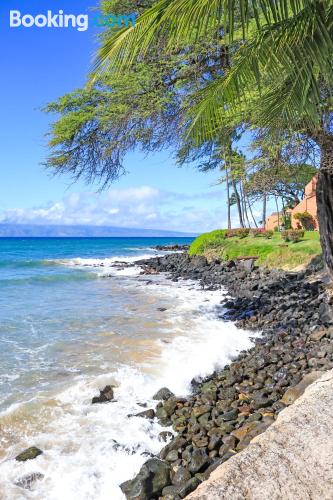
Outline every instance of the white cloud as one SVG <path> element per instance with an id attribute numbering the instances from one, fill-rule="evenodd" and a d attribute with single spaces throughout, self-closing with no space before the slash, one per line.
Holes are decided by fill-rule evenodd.
<path id="1" fill-rule="evenodd" d="M 221 193 L 217 197 L 215 191 L 206 192 L 190 195 L 166 192 L 149 186 L 139 186 L 126 189 L 111 189 L 103 193 L 96 194 L 91 192 L 75 193 L 70 194 L 61 201 L 51 202 L 42 206 L 25 209 L 17 208 L 3 209 L 0 213 L 0 223 L 53 224 L 82 225 L 95 225 L 174 230 L 193 232 L 205 231 L 225 226 L 226 212 L 225 202 Z"/>

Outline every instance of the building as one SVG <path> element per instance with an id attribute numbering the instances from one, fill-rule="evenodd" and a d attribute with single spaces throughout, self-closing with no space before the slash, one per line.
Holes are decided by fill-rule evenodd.
<path id="1" fill-rule="evenodd" d="M 292 228 L 298 228 L 298 222 L 293 216 L 297 213 L 307 212 L 311 214 L 315 222 L 315 229 L 318 230 L 317 208 L 316 197 L 317 176 L 314 176 L 309 183 L 305 186 L 305 194 L 303 200 L 291 210 L 290 209 Z"/>
<path id="2" fill-rule="evenodd" d="M 268 230 L 273 230 L 281 224 L 283 215 L 282 213 L 274 212 L 269 216 L 267 218 L 265 224 L 265 229 Z"/>
<path id="3" fill-rule="evenodd" d="M 309 183 L 305 186 L 305 192 L 303 200 L 292 209 L 290 209 L 287 211 L 291 216 L 291 222 L 292 228 L 296 229 L 300 227 L 299 221 L 294 218 L 295 213 L 300 213 L 307 212 L 311 214 L 315 223 L 315 230 L 318 230 L 317 208 L 316 197 L 317 176 L 314 176 Z M 274 230 L 282 221 L 283 213 L 274 212 L 266 218 L 265 228 L 268 230 Z"/>

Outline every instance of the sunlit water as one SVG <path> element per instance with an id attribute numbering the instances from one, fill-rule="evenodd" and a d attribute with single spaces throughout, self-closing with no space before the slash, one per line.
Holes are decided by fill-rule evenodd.
<path id="1" fill-rule="evenodd" d="M 127 416 L 142 411 L 141 403 L 154 404 L 150 400 L 155 391 L 165 385 L 180 396 L 189 392 L 191 379 L 198 375 L 205 375 L 228 362 L 233 355 L 250 345 L 249 333 L 236 329 L 234 325 L 217 319 L 217 308 L 225 292 L 203 292 L 197 284 L 186 282 L 174 283 L 161 276 L 140 275 L 141 268 L 120 266 L 117 261 L 131 262 L 143 256 L 155 255 L 154 245 L 175 242 L 186 244 L 186 240 L 142 238 L 100 239 L 0 239 L 0 499 L 111 500 L 124 499 L 118 484 L 133 476 L 145 460 L 147 452 L 157 453 L 162 446 L 157 437 L 162 428 L 155 422 Z M 116 402 L 103 405 L 91 405 L 91 398 L 108 383 L 114 384 Z M 15 455 L 30 445 L 37 445 L 44 453 L 34 460 L 21 463 L 14 460 Z M 30 491 L 15 485 L 18 479 L 32 472 L 42 473 L 44 478 L 36 482 Z"/>

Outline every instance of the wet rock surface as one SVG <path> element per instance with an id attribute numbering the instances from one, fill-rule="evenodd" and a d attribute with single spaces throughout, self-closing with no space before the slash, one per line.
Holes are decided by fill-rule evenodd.
<path id="1" fill-rule="evenodd" d="M 159 245 L 155 246 L 155 249 L 161 251 L 184 251 L 188 250 L 189 246 L 190 245 L 184 244 L 176 244 L 172 245 Z"/>
<path id="2" fill-rule="evenodd" d="M 164 387 L 160 389 L 153 397 L 154 400 L 166 400 L 174 396 L 174 395 L 168 388 Z"/>
<path id="3" fill-rule="evenodd" d="M 144 411 L 143 411 L 136 414 L 135 416 L 147 419 L 154 419 L 155 415 L 155 411 L 153 409 L 149 409 Z"/>
<path id="4" fill-rule="evenodd" d="M 25 450 L 15 457 L 16 460 L 22 462 L 29 460 L 35 459 L 36 458 L 44 452 L 38 448 L 34 446 L 32 446 Z"/>
<path id="5" fill-rule="evenodd" d="M 100 390 L 100 395 L 92 398 L 92 404 L 104 403 L 111 402 L 114 398 L 113 386 L 107 385 L 104 389 Z"/>
<path id="6" fill-rule="evenodd" d="M 163 488 L 169 484 L 170 480 L 170 467 L 164 462 L 155 458 L 151 458 L 141 468 L 139 473 L 134 479 L 127 481 L 120 486 L 127 499 L 136 500 L 147 500 L 151 498 L 157 498 L 162 492 Z"/>
<path id="7" fill-rule="evenodd" d="M 301 272 L 289 272 L 244 267 L 241 261 L 220 262 L 216 261 L 208 263 L 204 256 L 190 257 L 184 253 L 164 256 L 136 262 L 145 269 L 167 273 L 172 280 L 186 279 L 199 280 L 204 290 L 227 289 L 231 297 L 223 300 L 217 313 L 221 319 L 234 321 L 241 328 L 262 331 L 262 335 L 254 338 L 254 345 L 249 351 L 243 352 L 227 366 L 203 380 L 193 380 L 193 393 L 186 398 L 174 396 L 165 387 L 153 397 L 158 401 L 155 414 L 162 426 L 172 426 L 175 436 L 161 451 L 159 456 L 169 471 L 168 480 L 162 488 L 133 496 L 133 489 L 121 486 L 127 498 L 173 500 L 185 497 L 210 475 L 212 471 L 248 446 L 252 439 L 261 434 L 274 422 L 281 411 L 301 396 L 307 386 L 324 371 L 333 368 L 333 335 L 332 300 L 326 293 L 324 281 L 320 278 L 321 264 L 315 265 Z M 141 470 L 137 477 L 127 484 L 135 485 L 136 491 L 144 491 L 136 485 L 142 476 Z"/>
<path id="8" fill-rule="evenodd" d="M 255 438 L 245 450 L 224 463 L 213 472 L 207 481 L 187 497 L 192 500 L 268 500 L 331 500 L 333 496 L 333 446 L 333 416 L 331 410 L 333 403 L 333 373 L 331 369 L 306 388 L 305 392 L 291 405 L 282 412 L 266 432 Z"/>
<path id="9" fill-rule="evenodd" d="M 37 481 L 44 479 L 44 475 L 40 473 L 36 472 L 34 473 L 28 474 L 22 477 L 15 482 L 15 485 L 21 487 L 21 488 L 31 490 L 36 482 Z"/>

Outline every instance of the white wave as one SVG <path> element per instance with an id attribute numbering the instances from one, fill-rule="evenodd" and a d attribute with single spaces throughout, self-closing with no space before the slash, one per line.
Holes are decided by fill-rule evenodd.
<path id="1" fill-rule="evenodd" d="M 136 266 L 135 262 L 142 259 L 147 259 L 151 258 L 153 254 L 139 254 L 134 256 L 119 256 L 104 258 L 80 258 L 80 257 L 69 259 L 62 259 L 51 262 L 69 267 L 74 267 L 85 270 L 96 272 L 98 276 L 102 277 L 110 275 L 125 276 L 138 276 L 142 270 L 141 266 Z M 160 253 L 155 253 L 153 256 L 156 257 L 164 255 Z"/>
<path id="2" fill-rule="evenodd" d="M 122 264 L 120 263 L 128 264 L 132 264 L 136 261 L 142 259 L 147 259 L 153 256 L 150 254 L 140 254 L 133 256 L 118 256 L 103 258 L 83 258 L 79 257 L 70 259 L 60 259 L 53 262 L 60 264 L 69 266 L 90 267 L 110 267 L 116 264 Z"/>
<path id="3" fill-rule="evenodd" d="M 0 465 L 0 490 L 5 491 L 8 499 L 83 500 L 123 500 L 124 496 L 118 485 L 135 475 L 147 458 L 143 453 L 157 454 L 163 445 L 158 440 L 158 434 L 162 429 L 156 421 L 151 422 L 138 417 L 127 417 L 144 409 L 138 404 L 146 401 L 149 409 L 157 403 L 150 400 L 155 391 L 164 386 L 181 396 L 189 392 L 191 379 L 199 375 L 204 376 L 229 362 L 240 351 L 251 346 L 250 337 L 253 333 L 237 329 L 232 323 L 218 320 L 216 308 L 225 295 L 225 291 L 203 292 L 197 284 L 189 282 L 172 283 L 157 275 L 150 286 L 144 285 L 145 293 L 172 298 L 172 307 L 165 312 L 171 324 L 173 337 L 169 344 L 160 339 L 161 353 L 159 357 L 152 360 L 149 372 L 139 365 L 127 365 L 95 378 L 80 376 L 76 383 L 56 396 L 57 403 L 43 429 L 32 437 L 23 437 L 22 446 L 36 445 L 45 451 L 37 459 L 23 463 L 8 459 Z M 90 405 L 91 398 L 108 383 L 115 383 L 115 402 L 102 405 Z M 44 480 L 38 482 L 33 490 L 24 492 L 13 484 L 18 478 L 32 472 L 40 472 L 45 475 Z M 105 262 L 105 259 L 82 259 L 86 262 Z M 144 286 L 140 280 L 134 279 L 133 286 Z"/>

